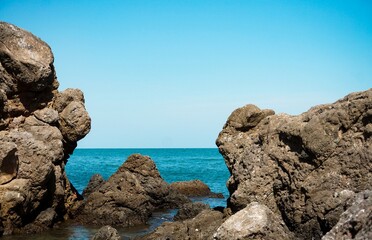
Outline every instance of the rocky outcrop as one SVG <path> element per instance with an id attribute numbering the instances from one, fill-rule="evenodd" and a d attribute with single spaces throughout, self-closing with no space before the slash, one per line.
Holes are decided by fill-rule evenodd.
<path id="1" fill-rule="evenodd" d="M 120 240 L 121 238 L 118 232 L 115 228 L 112 227 L 107 225 L 108 226 L 104 226 L 98 230 L 98 232 L 93 236 L 92 240 Z"/>
<path id="2" fill-rule="evenodd" d="M 282 217 L 288 228 L 300 239 L 319 239 L 335 225 L 346 206 L 347 200 L 351 198 L 353 194 L 371 188 L 372 182 L 372 156 L 371 152 L 372 144 L 372 88 L 364 92 L 353 93 L 332 104 L 317 106 L 298 116 L 291 116 L 284 114 L 275 115 L 272 110 L 262 110 L 251 104 L 234 111 L 228 119 L 216 142 L 231 174 L 227 184 L 230 194 L 228 205 L 235 213 L 253 202 L 257 202 L 268 207 L 272 212 Z"/>
<path id="3" fill-rule="evenodd" d="M 186 181 L 174 182 L 170 184 L 170 188 L 174 191 L 179 192 L 177 193 L 183 194 L 189 197 L 201 197 L 220 198 L 224 198 L 223 194 L 219 193 L 213 193 L 210 189 L 206 184 L 199 180 L 193 180 L 191 181 Z"/>
<path id="4" fill-rule="evenodd" d="M 187 203 L 181 206 L 178 211 L 174 218 L 175 221 L 179 221 L 188 219 L 192 218 L 196 216 L 202 211 L 210 208 L 209 205 L 201 202 L 197 202 L 193 203 Z"/>
<path id="5" fill-rule="evenodd" d="M 84 137 L 90 130 L 90 118 L 84 107 L 84 99 L 81 91 L 73 89 L 57 92 L 58 84 L 53 63 L 54 58 L 50 48 L 47 44 L 30 33 L 10 24 L 0 22 L 0 227 L 0 235 L 22 232 L 35 232 L 51 227 L 54 223 L 67 217 L 73 205 L 79 197 L 77 193 L 66 177 L 65 165 L 70 154 L 76 146 L 76 141 Z"/>
<path id="6" fill-rule="evenodd" d="M 87 186 L 83 191 L 82 195 L 85 199 L 86 198 L 93 192 L 96 191 L 106 182 L 103 177 L 99 174 L 94 174 L 90 179 Z"/>
<path id="7" fill-rule="evenodd" d="M 170 189 L 168 184 L 162 178 L 154 163 L 149 157 L 136 154 L 130 156 L 116 172 L 97 190 L 89 194 L 84 206 L 81 214 L 78 218 L 79 222 L 97 225 L 108 225 L 126 227 L 146 223 L 154 210 L 158 209 L 175 208 L 179 207 L 184 203 L 189 202 L 186 196 L 176 193 Z"/>
<path id="8" fill-rule="evenodd" d="M 360 193 L 356 195 L 356 197 L 351 200 L 352 204 L 343 214 L 342 212 L 340 219 L 336 225 L 324 236 L 323 236 L 322 240 L 330 240 L 345 239 L 343 240 L 352 239 L 372 239 L 372 191 L 367 190 Z"/>
<path id="9" fill-rule="evenodd" d="M 154 232 L 136 239 L 149 240 L 174 240 L 185 239 L 196 240 L 213 239 L 213 235 L 217 229 L 224 221 L 224 216 L 221 212 L 213 210 L 204 210 L 192 219 L 184 220 L 186 221 L 166 222 L 159 226 Z"/>
<path id="10" fill-rule="evenodd" d="M 293 238 L 292 234 L 287 228 L 283 221 L 267 207 L 256 202 L 251 203 L 245 208 L 239 211 L 226 220 L 223 224 L 219 227 L 214 235 L 214 240 L 260 240 L 283 239 L 289 239 Z"/>

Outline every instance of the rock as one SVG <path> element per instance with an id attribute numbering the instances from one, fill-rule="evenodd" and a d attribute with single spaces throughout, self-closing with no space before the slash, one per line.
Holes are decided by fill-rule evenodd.
<path id="1" fill-rule="evenodd" d="M 97 190 L 88 195 L 86 202 L 81 215 L 77 217 L 80 222 L 95 225 L 108 225 L 126 227 L 141 224 L 145 224 L 154 210 L 166 208 L 175 208 L 180 206 L 184 203 L 189 201 L 185 196 L 175 197 L 167 184 L 161 177 L 154 163 L 149 157 L 136 154 L 130 156 L 116 172 Z"/>
<path id="2" fill-rule="evenodd" d="M 199 180 L 193 180 L 191 181 L 186 181 L 174 182 L 170 184 L 170 188 L 175 191 L 179 193 L 183 194 L 189 197 L 207 197 L 224 198 L 224 196 L 220 193 L 212 193 L 210 189 L 206 184 Z"/>
<path id="3" fill-rule="evenodd" d="M 293 239 L 293 237 L 282 220 L 267 207 L 256 202 L 253 202 L 245 208 L 239 211 L 226 220 L 223 224 L 219 227 L 214 235 L 214 239 L 219 240 L 232 240 L 255 239 L 259 240 L 270 239 Z"/>
<path id="4" fill-rule="evenodd" d="M 65 165 L 78 140 L 86 135 L 90 129 L 90 119 L 83 105 L 82 96 L 76 97 L 72 106 L 62 104 L 61 95 L 57 89 L 59 84 L 56 77 L 53 62 L 54 58 L 50 48 L 46 43 L 28 32 L 8 23 L 0 22 L 0 207 L 0 236 L 16 233 L 28 232 L 37 232 L 52 227 L 55 222 L 68 218 L 80 198 L 77 192 L 66 177 Z M 60 118 L 64 120 L 63 127 L 59 122 Z M 65 116 L 68 112 L 72 116 Z M 72 130 L 68 128 L 77 127 Z M 57 110 L 54 106 L 58 106 Z"/>
<path id="5" fill-rule="evenodd" d="M 94 174 L 89 181 L 89 182 L 87 186 L 83 191 L 82 196 L 85 198 L 89 196 L 92 192 L 96 191 L 106 182 L 100 174 Z"/>
<path id="6" fill-rule="evenodd" d="M 181 206 L 174 218 L 175 222 L 176 221 L 184 220 L 192 218 L 196 216 L 202 211 L 210 208 L 209 205 L 201 202 L 196 202 L 194 203 L 187 203 Z"/>
<path id="7" fill-rule="evenodd" d="M 204 210 L 195 217 L 184 221 L 170 222 L 165 222 L 160 226 L 153 232 L 147 235 L 138 238 L 136 239 L 149 240 L 174 240 L 185 239 L 196 240 L 213 239 L 213 235 L 217 229 L 224 221 L 222 212 L 211 210 Z"/>
<path id="8" fill-rule="evenodd" d="M 92 240 L 119 240 L 121 239 L 119 234 L 117 230 L 116 229 L 112 227 L 107 225 L 108 226 L 104 226 L 98 230 L 98 232 L 93 236 Z"/>
<path id="9" fill-rule="evenodd" d="M 348 201 L 354 202 L 352 204 L 346 211 L 342 213 L 338 222 L 326 235 L 322 237 L 322 240 L 353 239 L 372 239 L 372 191 L 368 190 L 356 194 L 356 198 Z"/>
<path id="10" fill-rule="evenodd" d="M 282 217 L 289 229 L 295 233 L 297 238 L 304 239 L 319 239 L 335 225 L 344 209 L 347 200 L 351 197 L 350 192 L 360 192 L 367 189 L 372 185 L 371 158 L 372 141 L 369 132 L 369 125 L 372 121 L 372 88 L 364 92 L 353 93 L 332 104 L 317 106 L 298 116 L 290 116 L 285 114 L 271 115 L 272 111 L 259 109 L 250 105 L 234 112 L 225 125 L 216 142 L 231 174 L 227 184 L 230 194 L 227 206 L 235 212 L 242 210 L 248 203 L 255 202 L 265 205 L 272 211 Z"/>

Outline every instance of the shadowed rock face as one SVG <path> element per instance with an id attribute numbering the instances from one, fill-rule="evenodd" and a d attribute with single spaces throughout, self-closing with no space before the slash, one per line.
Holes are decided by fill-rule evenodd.
<path id="1" fill-rule="evenodd" d="M 332 104 L 317 106 L 298 116 L 291 116 L 283 114 L 276 115 L 270 110 L 261 110 L 252 105 L 248 105 L 233 112 L 218 137 L 216 143 L 231 173 L 228 183 L 230 194 L 228 205 L 235 212 L 242 209 L 253 201 L 267 206 L 272 212 L 282 217 L 288 228 L 296 234 L 300 239 L 318 239 L 327 232 L 335 225 L 344 209 L 347 200 L 353 197 L 353 192 L 359 192 L 370 188 L 372 184 L 372 139 L 372 88 L 364 92 L 353 93 Z"/>
<path id="2" fill-rule="evenodd" d="M 0 235 L 22 232 L 32 232 L 39 231 L 52 226 L 57 221 L 67 217 L 78 195 L 68 180 L 64 169 L 69 155 L 76 146 L 76 141 L 85 136 L 90 130 L 90 118 L 84 107 L 84 99 L 81 91 L 73 89 L 57 92 L 58 85 L 53 64 L 53 55 L 49 46 L 41 40 L 28 32 L 8 23 L 0 22 L 0 207 Z"/>

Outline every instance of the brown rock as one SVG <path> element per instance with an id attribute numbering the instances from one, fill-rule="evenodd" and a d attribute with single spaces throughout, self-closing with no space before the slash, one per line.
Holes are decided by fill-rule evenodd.
<path id="1" fill-rule="evenodd" d="M 212 193 L 210 189 L 206 184 L 199 180 L 194 180 L 190 181 L 186 181 L 174 182 L 169 185 L 172 190 L 189 197 L 207 197 L 224 198 L 222 194 L 218 193 Z"/>
<path id="2" fill-rule="evenodd" d="M 82 195 L 85 199 L 86 198 L 93 192 L 96 191 L 106 182 L 100 174 L 94 174 L 89 181 L 87 186 L 83 191 Z"/>
<path id="3" fill-rule="evenodd" d="M 103 227 L 99 229 L 97 233 L 93 236 L 92 240 L 120 240 L 121 238 L 117 230 L 114 228 L 110 226 L 103 226 Z"/>
<path id="4" fill-rule="evenodd" d="M 187 203 L 182 205 L 179 209 L 177 213 L 174 218 L 175 222 L 176 221 L 184 220 L 192 218 L 196 216 L 202 211 L 210 208 L 209 205 L 201 202 L 195 202 L 193 203 Z"/>
<path id="5" fill-rule="evenodd" d="M 114 226 L 120 226 L 124 227 L 137 225 L 146 223 L 154 210 L 166 208 L 175 208 L 180 206 L 184 203 L 189 201 L 185 196 L 179 195 L 175 195 L 170 190 L 167 184 L 161 177 L 154 163 L 149 157 L 136 154 L 130 156 L 116 172 L 100 187 L 89 195 L 87 199 L 81 215 L 77 218 L 80 222 L 97 225 L 104 225 L 108 224 Z"/>
<path id="6" fill-rule="evenodd" d="M 137 239 L 148 240 L 174 240 L 185 239 L 196 240 L 213 239 L 213 235 L 217 229 L 224 221 L 222 212 L 211 210 L 204 210 L 195 217 L 184 221 L 170 222 L 165 222 L 160 226 L 153 232 Z"/>
<path id="7" fill-rule="evenodd" d="M 0 181 L 0 235 L 25 232 L 36 232 L 52 227 L 56 221 L 60 221 L 69 216 L 80 196 L 67 179 L 64 167 L 70 154 L 76 145 L 76 141 L 89 132 L 90 126 L 90 119 L 84 108 L 81 98 L 75 97 L 74 105 L 65 110 L 68 105 L 64 106 L 58 96 L 62 95 L 57 91 L 58 83 L 55 74 L 53 63 L 53 55 L 48 45 L 37 37 L 28 32 L 8 23 L 0 22 Z M 63 117 L 64 125 L 60 125 L 58 121 Z M 65 116 L 68 112 L 72 116 Z M 58 100 L 59 105 L 53 102 Z M 58 105 L 59 109 L 52 107 Z M 68 127 L 77 128 L 72 130 Z"/>
<path id="8" fill-rule="evenodd" d="M 251 114 L 263 116 L 246 122 L 242 120 L 229 120 L 220 134 L 216 142 L 231 173 L 228 183 L 230 194 L 228 205 L 235 212 L 243 208 L 251 202 L 258 202 L 265 205 L 276 214 L 281 215 L 289 229 L 295 233 L 296 237 L 304 239 L 311 238 L 319 239 L 335 225 L 344 209 L 345 203 L 350 196 L 340 193 L 346 189 L 353 192 L 358 192 L 368 189 L 372 185 L 371 164 L 371 153 L 372 142 L 369 129 L 372 119 L 372 88 L 364 92 L 353 93 L 332 104 L 317 106 L 298 116 L 264 114 L 271 111 L 260 110 L 251 106 L 238 112 L 239 119 L 252 119 Z M 229 123 L 240 121 L 241 125 Z M 236 119 L 236 114 L 228 119 Z"/>

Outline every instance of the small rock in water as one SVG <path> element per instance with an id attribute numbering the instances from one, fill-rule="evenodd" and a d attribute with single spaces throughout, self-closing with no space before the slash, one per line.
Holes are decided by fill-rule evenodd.
<path id="1" fill-rule="evenodd" d="M 93 236 L 92 240 L 120 240 L 120 237 L 117 230 L 116 229 L 112 227 L 107 225 L 99 229 L 97 233 Z"/>

